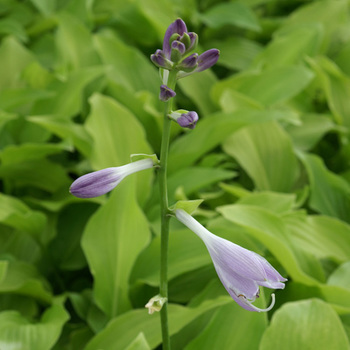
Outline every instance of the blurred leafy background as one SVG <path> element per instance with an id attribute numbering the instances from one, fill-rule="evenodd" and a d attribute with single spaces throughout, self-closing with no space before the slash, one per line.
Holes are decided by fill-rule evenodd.
<path id="1" fill-rule="evenodd" d="M 0 0 L 0 350 L 66 350 L 161 349 L 159 315 L 148 315 L 144 305 L 158 290 L 159 260 L 159 215 L 157 177 L 148 170 L 126 179 L 108 196 L 87 200 L 76 199 L 67 192 L 71 182 L 83 173 L 129 162 L 131 153 L 159 153 L 163 107 L 158 98 L 160 79 L 148 56 L 161 46 L 166 27 L 179 16 L 185 20 L 190 31 L 198 32 L 202 51 L 216 46 L 221 52 L 220 60 L 213 69 L 180 81 L 177 99 L 179 107 L 198 111 L 200 120 L 195 129 L 188 134 L 174 124 L 170 151 L 169 178 L 170 201 L 203 198 L 204 202 L 196 217 L 213 232 L 265 256 L 288 280 L 285 290 L 276 292 L 277 304 L 269 314 L 247 312 L 233 302 L 220 284 L 204 245 L 194 234 L 173 220 L 170 241 L 170 329 L 173 349 L 299 349 L 349 349 L 350 323 L 350 39 L 349 0 L 260 0 L 230 1 L 207 0 Z M 257 303 L 261 307 L 269 304 L 271 291 L 265 290 Z"/>

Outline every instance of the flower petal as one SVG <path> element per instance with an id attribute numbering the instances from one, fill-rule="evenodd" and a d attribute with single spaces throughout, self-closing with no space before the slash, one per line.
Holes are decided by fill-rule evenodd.
<path id="1" fill-rule="evenodd" d="M 76 197 L 81 198 L 91 198 L 103 195 L 112 190 L 123 179 L 124 175 L 118 171 L 118 168 L 111 167 L 84 175 L 75 180 L 72 184 L 70 188 L 70 192 Z"/>
<path id="2" fill-rule="evenodd" d="M 181 19 L 179 18 L 169 25 L 164 36 L 163 45 L 163 52 L 166 58 L 170 59 L 171 51 L 171 45 L 170 40 L 173 34 L 177 33 L 180 37 L 184 32 L 187 32 L 187 28 L 185 22 Z"/>
<path id="3" fill-rule="evenodd" d="M 82 176 L 75 180 L 72 184 L 70 188 L 70 192 L 75 196 L 79 198 L 91 198 L 99 196 L 107 193 L 117 186 L 121 182 L 123 178 L 133 173 L 149 168 L 153 167 L 153 160 L 150 158 L 144 159 L 122 166 L 118 167 L 112 167 L 93 172 Z"/>

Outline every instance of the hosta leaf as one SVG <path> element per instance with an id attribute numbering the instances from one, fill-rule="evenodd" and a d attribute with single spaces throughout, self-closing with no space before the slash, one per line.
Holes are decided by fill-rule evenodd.
<path id="1" fill-rule="evenodd" d="M 292 187 L 296 179 L 299 170 L 297 160 L 293 152 L 292 145 L 290 139 L 282 128 L 275 122 L 268 122 L 259 124 L 253 124 L 238 131 L 225 141 L 224 146 L 225 151 L 236 159 L 254 181 L 256 188 L 260 190 L 289 191 Z"/>
<path id="2" fill-rule="evenodd" d="M 291 350 L 314 348 L 325 350 L 332 348 L 341 350 L 345 350 L 349 348 L 349 342 L 343 327 L 339 318 L 335 311 L 326 303 L 317 299 L 313 299 L 286 304 L 274 314 L 271 324 L 264 334 L 259 349 L 264 350 L 276 348 L 283 344 L 284 349 Z"/>
<path id="3" fill-rule="evenodd" d="M 320 157 L 310 154 L 300 154 L 300 158 L 306 168 L 310 182 L 311 194 L 309 204 L 313 209 L 323 214 L 339 218 L 350 223 L 350 219 L 348 214 L 350 209 L 350 185 L 344 179 L 327 169 Z"/>
<path id="4" fill-rule="evenodd" d="M 154 314 L 150 316 L 145 309 L 141 310 L 132 310 L 116 318 L 110 322 L 106 328 L 92 339 L 87 346 L 85 350 L 93 350 L 106 348 L 110 350 L 123 350 L 140 332 L 144 333 L 145 337 L 152 349 L 161 343 L 161 335 L 159 313 Z M 213 300 L 208 300 L 197 307 L 193 308 L 169 304 L 168 309 L 169 315 L 170 335 L 177 333 L 182 328 L 202 314 L 216 307 L 233 302 L 231 298 L 227 297 L 221 297 Z"/>
<path id="5" fill-rule="evenodd" d="M 254 14 L 249 7 L 242 2 L 232 2 L 230 3 L 224 3 L 218 4 L 212 7 L 203 14 L 200 15 L 200 17 L 204 23 L 211 27 L 220 27 L 229 24 L 234 25 L 241 28 L 259 31 L 260 27 L 257 19 Z"/>
<path id="6" fill-rule="evenodd" d="M 88 223 L 82 239 L 82 245 L 91 270 L 94 276 L 94 294 L 97 304 L 108 316 L 113 317 L 130 309 L 131 305 L 128 294 L 130 273 L 136 259 L 149 240 L 150 234 L 148 224 L 135 199 L 135 182 L 131 179 L 125 179 L 112 193 L 107 203 L 98 210 L 92 217 Z"/>
<path id="7" fill-rule="evenodd" d="M 17 312 L 15 311 L 5 311 L 0 313 L 0 346 L 4 349 L 29 349 L 44 350 L 51 349 L 58 339 L 62 330 L 63 326 L 69 318 L 68 312 L 64 309 L 62 301 L 56 301 L 53 305 L 46 310 L 38 323 L 31 323 Z"/>

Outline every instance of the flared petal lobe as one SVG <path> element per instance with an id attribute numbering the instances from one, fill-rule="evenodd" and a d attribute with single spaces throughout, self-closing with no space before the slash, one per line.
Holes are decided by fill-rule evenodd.
<path id="1" fill-rule="evenodd" d="M 70 188 L 70 193 L 79 198 L 92 198 L 100 196 L 109 192 L 117 186 L 122 180 L 122 179 L 131 174 L 139 171 L 153 167 L 153 159 L 144 159 L 123 166 L 117 167 L 112 167 L 93 172 L 82 176 L 75 180 L 72 184 Z"/>
<path id="2" fill-rule="evenodd" d="M 190 215 L 181 209 L 177 209 L 175 214 L 178 219 L 201 238 L 205 244 L 208 250 L 219 278 L 227 291 L 238 304 L 247 310 L 252 311 L 268 311 L 273 307 L 274 301 L 274 295 L 271 305 L 266 309 L 260 309 L 252 304 L 259 295 L 259 286 L 263 286 L 275 289 L 283 289 L 285 280 L 264 258 L 257 254 L 242 247 L 213 234 L 205 228 Z"/>

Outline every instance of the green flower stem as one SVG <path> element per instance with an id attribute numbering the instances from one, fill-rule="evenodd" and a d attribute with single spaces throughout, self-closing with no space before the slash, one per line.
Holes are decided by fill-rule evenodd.
<path id="1" fill-rule="evenodd" d="M 167 181 L 167 169 L 168 153 L 170 137 L 171 121 L 167 115 L 172 111 L 173 99 L 170 99 L 165 105 L 164 119 L 162 139 L 160 158 L 159 183 L 160 189 L 161 211 L 161 241 L 160 264 L 160 295 L 163 297 L 168 298 L 168 282 L 167 278 L 168 266 L 168 251 L 169 229 L 169 221 L 170 221 L 168 200 Z M 170 339 L 168 327 L 167 301 L 163 306 L 160 312 L 161 314 L 161 322 L 163 345 L 163 350 L 170 350 Z M 176 72 L 169 72 L 168 87 L 174 90 L 176 82 Z"/>

